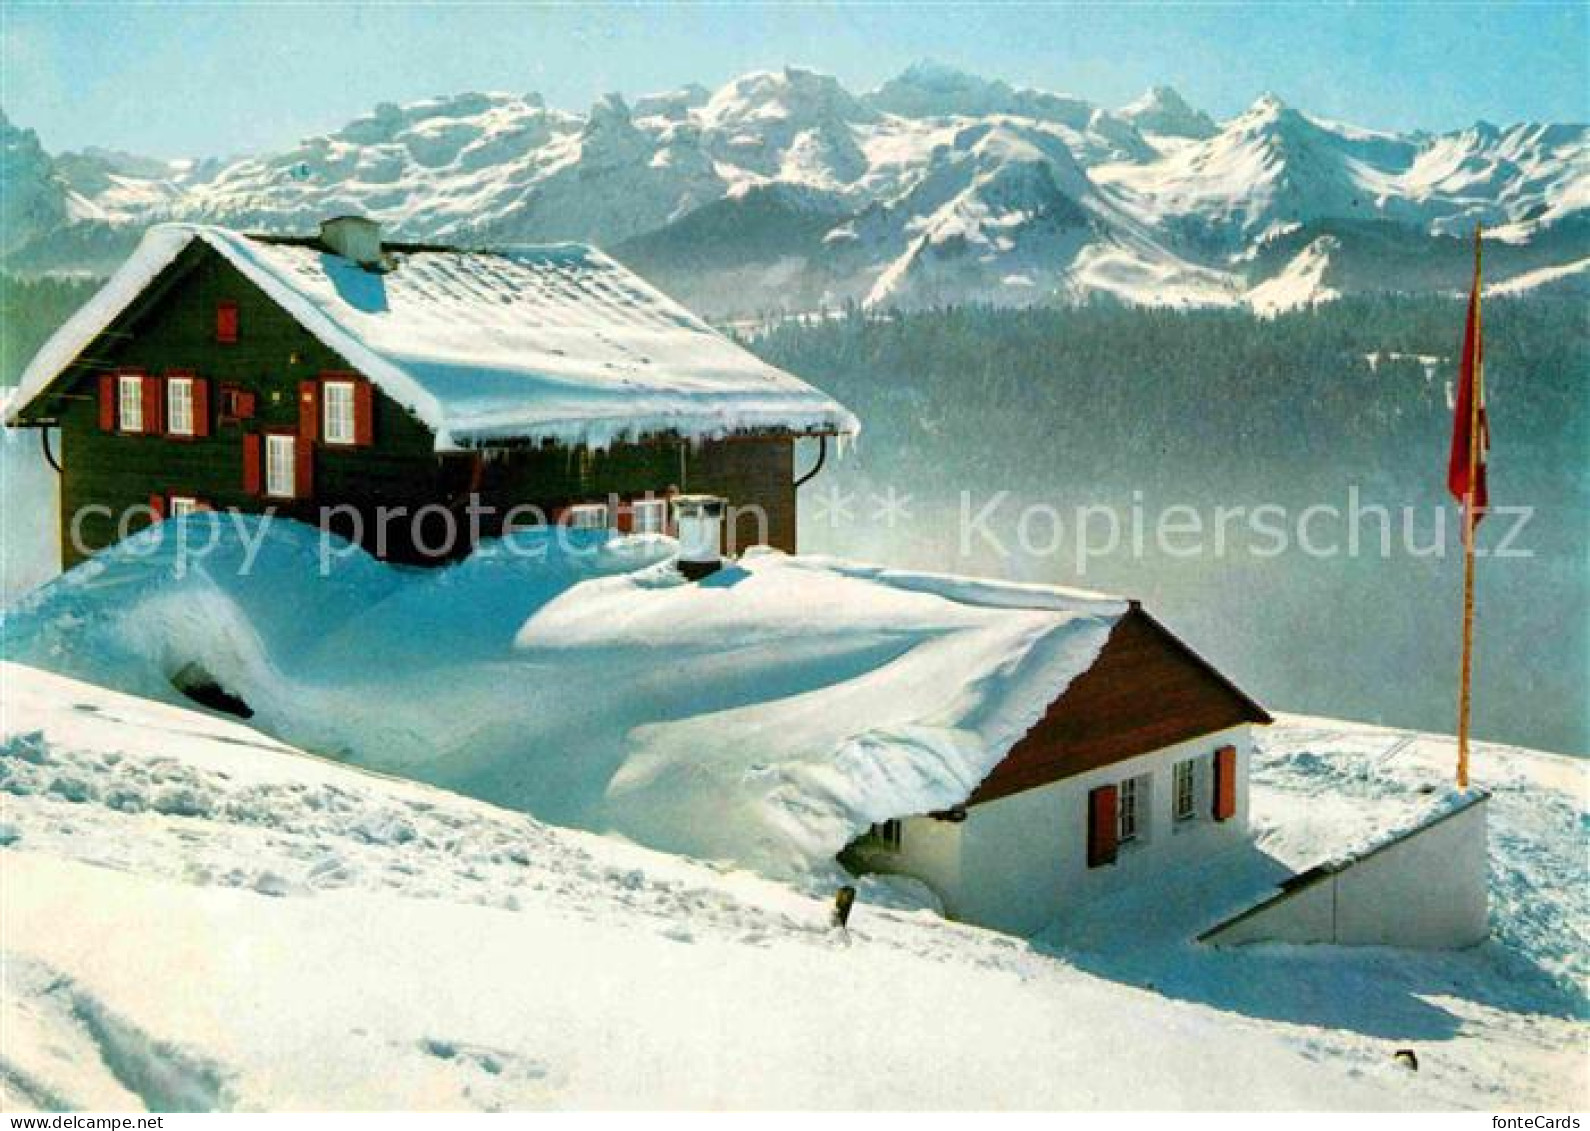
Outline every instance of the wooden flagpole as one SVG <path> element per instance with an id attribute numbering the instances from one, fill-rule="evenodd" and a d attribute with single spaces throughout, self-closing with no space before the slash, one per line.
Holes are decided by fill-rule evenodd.
<path id="1" fill-rule="evenodd" d="M 1480 293 L 1481 251 L 1481 229 L 1477 223 L 1475 231 L 1475 266 L 1474 279 L 1475 331 L 1471 348 L 1476 356 L 1469 358 L 1473 374 L 1473 387 L 1469 390 L 1468 477 L 1463 506 L 1465 563 L 1459 715 L 1457 781 L 1458 789 L 1467 789 L 1469 781 L 1470 718 L 1472 697 L 1473 633 L 1475 606 L 1475 491 L 1479 474 L 1480 413 L 1483 385 L 1482 319 Z"/>

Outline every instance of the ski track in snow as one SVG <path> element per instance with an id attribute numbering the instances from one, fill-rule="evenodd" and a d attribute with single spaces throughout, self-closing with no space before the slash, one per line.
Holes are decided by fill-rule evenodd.
<path id="1" fill-rule="evenodd" d="M 0 757 L 0 834 L 6 878 L 5 1041 L 0 1066 L 7 1107 L 123 1109 L 404 1106 L 486 1109 L 617 1104 L 964 1106 L 1554 1107 L 1583 1103 L 1584 768 L 1571 760 L 1482 745 L 1475 755 L 1482 783 L 1492 790 L 1496 940 L 1472 952 L 1437 954 L 1274 947 L 1215 952 L 1186 943 L 1185 924 L 1214 919 L 1229 867 L 1177 878 L 1182 901 L 1140 889 L 1065 935 L 1032 945 L 890 903 L 887 885 L 867 883 L 848 937 L 831 929 L 826 895 L 552 826 L 435 789 L 322 761 L 226 720 L 8 664 Z M 1254 783 L 1257 847 L 1292 864 L 1310 864 L 1323 844 L 1382 828 L 1418 805 L 1420 785 L 1444 772 L 1449 741 L 1321 720 L 1285 719 L 1266 736 Z M 1413 1077 L 1388 1060 L 1404 1044 L 1419 1050 L 1423 1070 Z M 1152 1039 L 1154 1065 L 1130 1053 Z"/>

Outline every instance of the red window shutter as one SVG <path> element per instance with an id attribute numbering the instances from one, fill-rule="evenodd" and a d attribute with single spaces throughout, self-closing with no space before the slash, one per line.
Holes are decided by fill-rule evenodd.
<path id="1" fill-rule="evenodd" d="M 141 391 L 143 414 L 143 431 L 147 434 L 158 434 L 164 431 L 165 383 L 161 378 L 146 375 L 141 378 Z"/>
<path id="2" fill-rule="evenodd" d="M 216 306 L 216 323 L 215 334 L 217 343 L 232 344 L 239 340 L 239 314 L 237 302 L 223 301 Z"/>
<path id="3" fill-rule="evenodd" d="M 103 374 L 99 376 L 98 389 L 98 425 L 101 431 L 115 431 L 117 422 L 117 400 L 118 392 L 116 374 Z"/>
<path id="4" fill-rule="evenodd" d="M 149 497 L 149 506 L 153 514 L 153 522 L 157 523 L 165 519 L 167 512 L 167 501 L 164 495 L 154 494 Z"/>
<path id="5" fill-rule="evenodd" d="M 209 380 L 195 377 L 192 381 L 191 407 L 192 425 L 192 434 L 196 437 L 204 437 L 210 434 Z"/>
<path id="6" fill-rule="evenodd" d="M 1114 784 L 1091 789 L 1088 796 L 1089 819 L 1088 832 L 1088 864 L 1090 868 L 1114 863 L 1117 858 L 1117 844 L 1118 828 L 1117 821 L 1118 789 Z"/>
<path id="7" fill-rule="evenodd" d="M 1236 748 L 1229 745 L 1216 749 L 1214 760 L 1213 819 L 1223 821 L 1234 817 L 1237 809 L 1236 760 Z"/>
<path id="8" fill-rule="evenodd" d="M 235 414 L 238 420 L 252 419 L 256 411 L 256 395 L 253 391 L 241 390 L 236 393 L 236 406 Z"/>
<path id="9" fill-rule="evenodd" d="M 615 527 L 618 532 L 624 534 L 629 534 L 633 532 L 634 518 L 633 502 L 618 501 L 616 508 L 613 512 Z"/>
<path id="10" fill-rule="evenodd" d="M 261 436 L 255 432 L 243 435 L 243 489 L 248 495 L 257 496 L 262 493 L 262 462 L 263 456 Z"/>
<path id="11" fill-rule="evenodd" d="M 354 442 L 356 446 L 370 446 L 373 442 L 374 389 L 369 381 L 360 381 L 354 384 Z"/>
<path id="12" fill-rule="evenodd" d="M 307 499 L 313 496 L 314 445 L 301 438 L 294 446 L 295 466 L 293 495 L 295 499 Z"/>
<path id="13" fill-rule="evenodd" d="M 319 386 L 317 381 L 307 380 L 299 383 L 299 416 L 298 435 L 301 447 L 312 444 L 319 437 Z"/>

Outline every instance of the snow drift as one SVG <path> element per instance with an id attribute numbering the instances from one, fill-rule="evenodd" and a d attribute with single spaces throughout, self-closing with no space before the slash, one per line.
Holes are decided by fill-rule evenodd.
<path id="1" fill-rule="evenodd" d="M 384 566 L 349 546 L 289 521 L 206 514 L 154 527 L 37 591 L 0 621 L 10 658 L 146 696 L 183 703 L 173 679 L 196 671 L 252 710 L 254 725 L 308 749 L 446 787 L 563 824 L 621 833 L 657 847 L 788 874 L 819 868 L 871 821 L 947 808 L 963 800 L 1097 654 L 1126 603 L 1100 595 L 890 571 L 757 549 L 701 583 L 687 584 L 672 566 L 672 540 L 550 529 L 521 532 L 446 570 L 418 572 Z"/>

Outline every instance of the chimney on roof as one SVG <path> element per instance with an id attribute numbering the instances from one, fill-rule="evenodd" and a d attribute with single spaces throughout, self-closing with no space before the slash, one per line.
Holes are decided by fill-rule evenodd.
<path id="1" fill-rule="evenodd" d="M 369 270 L 379 270 L 385 266 L 382 244 L 382 232 L 380 223 L 363 216 L 345 215 L 322 221 L 320 227 L 320 241 L 328 250 Z"/>
<path id="2" fill-rule="evenodd" d="M 720 497 L 709 495 L 679 495 L 672 499 L 677 534 L 680 546 L 677 567 L 680 573 L 691 581 L 697 581 L 721 569 L 722 525 L 726 502 Z"/>

